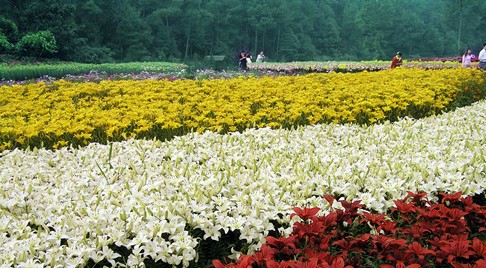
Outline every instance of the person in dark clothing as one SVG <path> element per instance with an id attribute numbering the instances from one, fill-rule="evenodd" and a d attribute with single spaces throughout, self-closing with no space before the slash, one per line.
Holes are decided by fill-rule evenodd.
<path id="1" fill-rule="evenodd" d="M 239 67 L 243 70 L 247 70 L 247 65 L 248 53 L 246 51 L 242 51 L 240 52 L 239 61 Z"/>

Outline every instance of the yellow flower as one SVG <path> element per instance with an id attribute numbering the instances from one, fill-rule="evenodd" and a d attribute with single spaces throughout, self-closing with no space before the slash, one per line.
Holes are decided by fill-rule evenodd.
<path id="1" fill-rule="evenodd" d="M 320 122 L 345 122 L 368 123 L 382 122 L 392 116 L 401 117 L 426 111 L 430 114 L 449 106 L 455 94 L 461 93 L 460 81 L 485 81 L 480 71 L 472 69 L 423 70 L 402 68 L 377 72 L 312 74 L 295 77 L 256 77 L 198 81 L 192 80 L 163 81 L 155 80 L 137 81 L 133 80 L 113 81 L 103 81 L 99 83 L 77 83 L 65 81 L 57 81 L 50 85 L 43 83 L 5 87 L 0 102 L 10 104 L 0 106 L 1 123 L 0 128 L 0 139 L 19 144 L 26 144 L 34 138 L 59 137 L 69 134 L 82 141 L 90 141 L 101 135 L 94 135 L 94 131 L 104 131 L 107 138 L 120 137 L 126 139 L 159 127 L 165 131 L 183 128 L 187 130 L 193 129 L 199 132 L 209 129 L 216 131 L 227 129 L 234 131 L 243 126 L 270 127 L 278 128 L 282 124 L 303 123 L 302 114 L 311 125 Z M 472 98 L 480 98 L 478 92 Z"/>
<path id="2" fill-rule="evenodd" d="M 91 138 L 91 133 L 79 133 L 74 135 L 76 139 L 81 140 L 87 140 Z"/>
<path id="3" fill-rule="evenodd" d="M 19 138 L 18 136 L 15 140 L 16 142 L 20 144 L 24 144 L 25 140 L 26 140 L 25 137 L 21 136 Z"/>

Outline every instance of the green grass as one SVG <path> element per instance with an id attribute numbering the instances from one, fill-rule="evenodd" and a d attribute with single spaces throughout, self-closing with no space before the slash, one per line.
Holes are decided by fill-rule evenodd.
<path id="1" fill-rule="evenodd" d="M 133 73 L 147 72 L 164 73 L 176 72 L 186 68 L 186 65 L 177 63 L 161 62 L 133 62 L 129 63 L 116 63 L 94 64 L 71 63 L 49 64 L 41 64 L 37 65 L 33 64 L 25 65 L 0 65 L 0 80 L 27 80 L 39 78 L 45 76 L 60 78 L 69 75 L 77 75 L 88 74 L 93 71 L 100 72 L 105 72 L 108 74 Z"/>

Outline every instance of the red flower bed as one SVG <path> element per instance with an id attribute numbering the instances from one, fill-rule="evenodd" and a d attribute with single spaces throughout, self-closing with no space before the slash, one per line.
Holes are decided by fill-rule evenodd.
<path id="1" fill-rule="evenodd" d="M 360 201 L 350 202 L 339 200 L 344 209 L 336 209 L 326 216 L 317 216 L 320 208 L 295 208 L 291 217 L 299 216 L 301 220 L 294 223 L 293 232 L 289 237 L 266 237 L 266 243 L 253 255 L 243 255 L 234 263 L 223 264 L 220 260 L 214 260 L 213 264 L 216 268 L 233 267 L 289 267 L 293 268 L 308 267 L 379 267 L 383 268 L 404 267 L 486 267 L 486 207 L 474 203 L 472 197 L 461 197 L 461 193 L 451 194 L 441 193 L 440 203 L 433 203 L 428 200 L 425 193 L 415 194 L 410 192 L 405 198 L 395 201 L 396 206 L 386 215 L 367 212 Z M 330 196 L 324 196 L 331 204 L 336 200 Z"/>

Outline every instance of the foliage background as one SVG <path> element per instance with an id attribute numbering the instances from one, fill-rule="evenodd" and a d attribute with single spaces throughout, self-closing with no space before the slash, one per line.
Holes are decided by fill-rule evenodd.
<path id="1" fill-rule="evenodd" d="M 131 61 L 198 61 L 207 55 L 226 55 L 229 63 L 234 64 L 238 49 L 248 49 L 255 55 L 263 49 L 270 61 L 330 60 L 364 60 L 375 59 L 388 60 L 398 51 L 402 51 L 406 58 L 461 55 L 468 46 L 477 52 L 486 40 L 484 29 L 486 25 L 486 2 L 479 0 L 309 0 L 163 0 L 0 0 L 0 52 L 4 61 L 17 57 L 33 56 L 29 52 L 21 49 L 17 44 L 24 36 L 48 30 L 54 35 L 58 49 L 47 46 L 48 50 L 36 53 L 44 58 L 93 63 Z"/>

